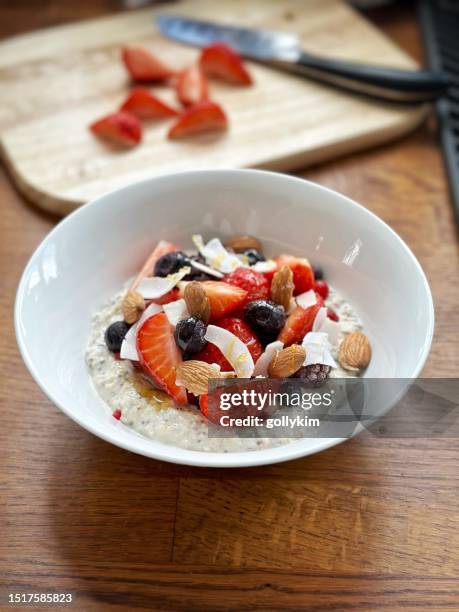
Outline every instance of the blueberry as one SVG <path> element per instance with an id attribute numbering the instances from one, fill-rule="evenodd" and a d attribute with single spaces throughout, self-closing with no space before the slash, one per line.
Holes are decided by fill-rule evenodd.
<path id="1" fill-rule="evenodd" d="M 180 251 L 176 251 L 174 252 L 168 253 L 160 257 L 157 261 L 154 268 L 154 276 L 165 277 L 178 271 L 185 266 L 189 266 L 189 258 L 184 252 Z"/>
<path id="2" fill-rule="evenodd" d="M 113 323 L 106 329 L 104 337 L 108 350 L 115 353 L 120 351 L 121 345 L 128 330 L 130 326 L 124 321 L 118 321 Z"/>
<path id="3" fill-rule="evenodd" d="M 318 266 L 313 266 L 313 268 L 314 276 L 315 280 L 323 280 L 324 276 L 324 274 L 322 268 Z"/>
<path id="4" fill-rule="evenodd" d="M 258 334 L 260 338 L 265 344 L 275 340 L 278 334 L 285 322 L 286 316 L 284 307 L 271 301 L 263 300 L 255 300 L 246 305 L 244 311 L 246 321 Z"/>
<path id="5" fill-rule="evenodd" d="M 198 281 L 215 280 L 215 277 L 209 275 L 195 267 L 191 266 L 191 272 L 182 279 L 186 281 L 191 280 Z M 189 257 L 189 261 L 195 261 L 202 264 L 206 264 L 206 259 L 200 254 L 196 254 L 198 255 L 193 255 Z"/>
<path id="6" fill-rule="evenodd" d="M 257 250 L 252 248 L 245 251 L 244 250 L 244 255 L 248 258 L 248 262 L 251 266 L 261 261 L 265 261 L 265 257 Z"/>
<path id="7" fill-rule="evenodd" d="M 203 349 L 206 346 L 207 342 L 204 337 L 206 332 L 206 325 L 199 319 L 191 316 L 181 320 L 177 323 L 174 334 L 177 345 L 183 350 L 186 356 L 196 353 Z"/>

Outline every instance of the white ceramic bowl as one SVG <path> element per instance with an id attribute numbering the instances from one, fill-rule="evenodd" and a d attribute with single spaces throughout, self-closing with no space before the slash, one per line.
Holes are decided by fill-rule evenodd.
<path id="1" fill-rule="evenodd" d="M 323 266 L 329 280 L 355 307 L 372 342 L 373 356 L 366 376 L 412 378 L 419 374 L 430 348 L 434 322 L 432 298 L 424 273 L 408 247 L 386 224 L 366 209 L 340 194 L 313 183 L 279 174 L 252 170 L 219 170 L 176 174 L 144 181 L 108 194 L 84 206 L 63 220 L 38 247 L 26 267 L 18 288 L 15 309 L 15 322 L 18 344 L 27 367 L 44 392 L 67 415 L 89 431 L 119 446 L 147 456 L 172 462 L 203 466 L 243 466 L 267 464 L 305 456 L 338 443 L 342 439 L 305 439 L 277 448 L 241 453 L 219 453 L 197 452 L 166 445 L 144 438 L 114 419 L 93 388 L 85 363 L 84 354 L 92 316 L 138 269 L 156 241 L 162 238 L 190 247 L 190 235 L 198 232 L 207 237 L 247 233 L 260 237 L 269 256 L 284 251 L 308 257 L 312 262 Z"/>

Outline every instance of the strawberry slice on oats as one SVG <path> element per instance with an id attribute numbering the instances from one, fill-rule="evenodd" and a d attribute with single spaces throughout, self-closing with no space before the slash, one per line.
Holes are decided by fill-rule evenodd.
<path id="1" fill-rule="evenodd" d="M 178 405 L 187 405 L 187 394 L 185 388 L 176 384 L 176 366 L 182 362 L 182 357 L 174 338 L 173 329 L 165 313 L 161 312 L 147 319 L 137 332 L 137 347 L 140 363 L 145 372 L 167 393 L 171 396 Z"/>

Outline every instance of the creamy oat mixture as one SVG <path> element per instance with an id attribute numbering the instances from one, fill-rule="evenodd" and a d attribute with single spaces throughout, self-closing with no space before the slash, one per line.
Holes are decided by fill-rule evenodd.
<path id="1" fill-rule="evenodd" d="M 113 297 L 105 307 L 94 316 L 86 357 L 87 364 L 96 389 L 111 410 L 121 409 L 122 414 L 121 421 L 140 434 L 160 442 L 196 451 L 226 452 L 249 451 L 282 445 L 294 440 L 285 438 L 211 438 L 208 434 L 208 421 L 202 416 L 197 408 L 176 408 L 167 394 L 154 390 L 149 386 L 128 360 L 117 360 L 108 350 L 104 341 L 104 332 L 109 324 L 121 318 L 121 303 L 125 290 Z M 330 294 L 325 303 L 339 315 L 341 334 L 346 334 L 361 329 L 361 323 L 356 313 L 340 294 L 330 287 Z M 355 376 L 350 372 L 338 367 L 330 372 L 330 376 L 335 378 Z M 337 358 L 336 351 L 332 351 L 333 357 Z"/>

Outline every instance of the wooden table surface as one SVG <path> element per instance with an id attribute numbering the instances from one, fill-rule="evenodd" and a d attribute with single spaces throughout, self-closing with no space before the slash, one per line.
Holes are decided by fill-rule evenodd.
<path id="1" fill-rule="evenodd" d="M 65 417 L 43 395 L 24 368 L 15 343 L 12 320 L 14 294 L 20 274 L 30 254 L 57 221 L 30 207 L 17 193 L 4 171 L 0 168 L 0 378 L 1 382 L 0 473 L 0 610 L 8 592 L 73 592 L 77 610 L 353 610 L 402 609 L 459 610 L 459 467 L 457 439 L 382 440 L 366 434 L 320 454 L 285 464 L 252 469 L 210 470 L 169 465 L 126 452 L 96 438 Z M 423 374 L 429 377 L 456 377 L 458 363 L 459 285 L 457 241 L 433 119 L 401 142 L 304 171 L 301 175 L 340 191 L 361 202 L 389 223 L 409 244 L 425 269 L 433 290 L 437 321 L 433 349 Z M 0 37 L 115 10 L 117 2 L 91 0 L 75 2 L 44 1 L 20 0 L 0 3 Z M 413 11 L 406 5 L 400 9 L 373 11 L 369 16 L 411 54 L 421 60 L 421 48 Z"/>

